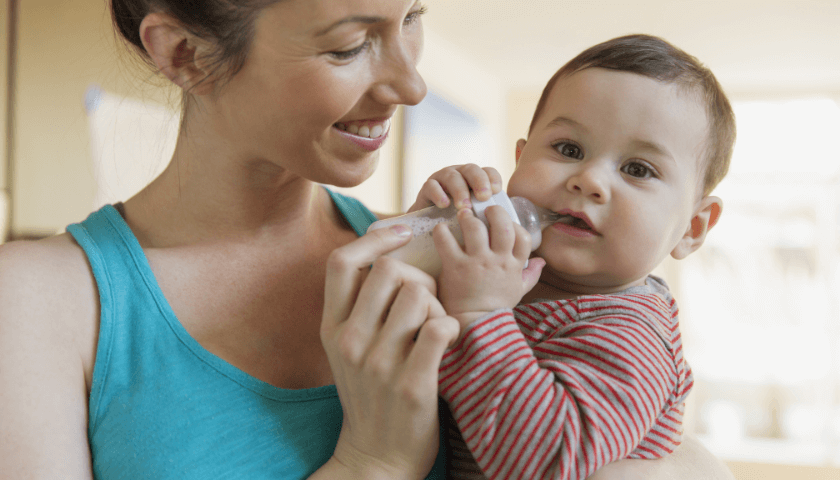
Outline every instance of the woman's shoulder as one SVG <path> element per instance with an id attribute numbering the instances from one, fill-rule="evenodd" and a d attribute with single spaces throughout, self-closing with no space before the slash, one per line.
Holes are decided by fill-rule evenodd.
<path id="1" fill-rule="evenodd" d="M 0 245 L 0 331 L 5 330 L 10 336 L 14 331 L 23 336 L 22 341 L 36 337 L 47 342 L 51 340 L 72 343 L 77 352 L 92 361 L 98 326 L 98 295 L 94 279 L 85 254 L 68 233 L 36 241 L 17 241 Z M 47 351 L 47 345 L 42 344 L 40 349 Z"/>
<path id="2" fill-rule="evenodd" d="M 96 319 L 97 301 L 92 276 L 86 266 L 85 256 L 66 234 L 43 240 L 0 244 L 0 366 L 0 381 L 5 395 L 0 395 L 0 418 L 4 419 L 4 434 L 16 439 L 12 456 L 0 451 L 0 470 L 10 471 L 11 476 L 18 477 L 35 472 L 51 477 L 78 478 L 92 478 L 89 448 L 87 441 L 87 404 L 98 325 Z"/>
<path id="3" fill-rule="evenodd" d="M 66 233 L 36 241 L 16 241 L 0 245 L 0 280 L 4 291 L 11 290 L 30 299 L 34 296 L 53 297 L 69 293 L 78 294 L 93 286 L 93 278 L 84 252 L 69 234 Z"/>

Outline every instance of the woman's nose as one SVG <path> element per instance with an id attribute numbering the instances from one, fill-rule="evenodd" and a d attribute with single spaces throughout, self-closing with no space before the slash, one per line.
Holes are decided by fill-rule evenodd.
<path id="1" fill-rule="evenodd" d="M 381 72 L 377 84 L 373 86 L 372 94 L 379 103 L 390 105 L 399 104 L 416 105 L 424 98 L 427 92 L 426 84 L 416 68 L 420 47 L 419 45 L 407 45 L 402 42 L 393 46 L 384 56 L 379 65 Z"/>
<path id="2" fill-rule="evenodd" d="M 609 186 L 609 173 L 604 165 L 600 165 L 594 162 L 592 163 L 585 162 L 580 164 L 578 169 L 574 174 L 569 177 L 566 187 L 570 192 L 580 194 L 589 197 L 598 203 L 606 203 L 610 199 Z"/>

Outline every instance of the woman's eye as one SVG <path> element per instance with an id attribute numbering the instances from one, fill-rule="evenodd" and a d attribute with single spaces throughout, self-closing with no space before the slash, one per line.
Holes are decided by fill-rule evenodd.
<path id="1" fill-rule="evenodd" d="M 583 154 L 582 149 L 578 146 L 572 143 L 565 142 L 561 142 L 554 145 L 553 146 L 561 155 L 572 158 L 577 159 L 583 159 Z"/>
<path id="2" fill-rule="evenodd" d="M 653 176 L 652 170 L 647 166 L 641 163 L 637 162 L 632 162 L 625 165 L 621 168 L 621 171 L 633 177 L 638 178 L 648 178 Z"/>
<path id="3" fill-rule="evenodd" d="M 367 40 L 358 47 L 350 50 L 329 52 L 332 57 L 339 60 L 347 60 L 357 56 L 360 54 L 370 46 L 370 42 L 371 41 Z"/>
<path id="4" fill-rule="evenodd" d="M 427 7 L 421 4 L 419 8 L 411 12 L 405 17 L 404 21 L 404 25 L 410 25 L 420 20 L 420 17 L 427 12 Z"/>

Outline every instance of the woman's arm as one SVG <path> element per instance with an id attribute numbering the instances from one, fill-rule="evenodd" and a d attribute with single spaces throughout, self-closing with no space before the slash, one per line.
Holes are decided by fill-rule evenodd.
<path id="1" fill-rule="evenodd" d="M 88 391 L 84 369 L 92 360 L 96 334 L 97 299 L 91 273 L 79 248 L 65 236 L 43 241 L 0 245 L 0 432 L 0 470 L 5 478 L 44 478 L 89 479 L 93 477 L 87 435 L 87 407 Z"/>
<path id="2" fill-rule="evenodd" d="M 682 444 L 669 456 L 655 460 L 635 460 L 625 459 L 606 465 L 586 480 L 671 480 L 675 479 L 686 480 L 734 480 L 734 476 L 722 462 L 711 454 L 696 438 L 689 436 L 684 436 Z"/>

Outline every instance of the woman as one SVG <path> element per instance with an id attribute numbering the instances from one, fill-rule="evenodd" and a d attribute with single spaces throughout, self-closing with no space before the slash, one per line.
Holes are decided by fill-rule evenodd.
<path id="1" fill-rule="evenodd" d="M 405 230 L 385 230 L 357 239 L 374 217 L 362 206 L 317 185 L 355 186 L 371 175 L 397 105 L 419 103 L 427 89 L 415 69 L 422 42 L 421 5 L 413 0 L 206 0 L 199 9 L 192 0 L 112 0 L 114 19 L 121 34 L 160 72 L 185 91 L 182 126 L 172 161 L 160 177 L 126 203 L 105 207 L 65 234 L 39 242 L 7 244 L 0 251 L 0 417 L 0 471 L 13 478 L 442 478 L 437 411 L 437 367 L 445 348 L 457 337 L 458 327 L 435 300 L 435 281 L 416 269 L 380 256 L 408 241 Z M 670 478 L 674 471 L 702 461 L 699 475 L 720 472 L 704 450 L 694 447 L 659 462 L 614 464 L 610 478 L 636 474 L 649 478 Z"/>

